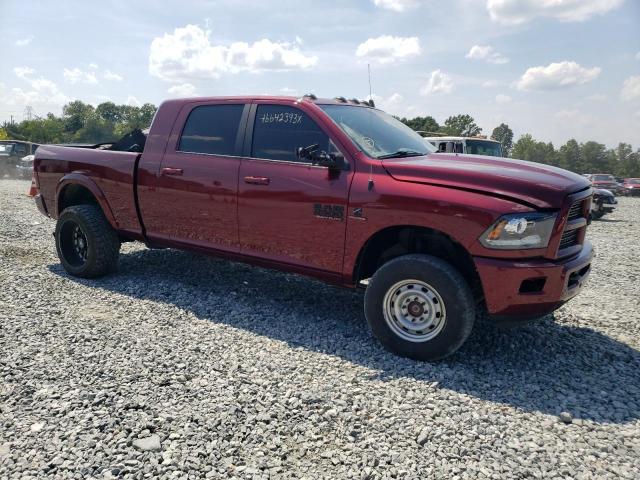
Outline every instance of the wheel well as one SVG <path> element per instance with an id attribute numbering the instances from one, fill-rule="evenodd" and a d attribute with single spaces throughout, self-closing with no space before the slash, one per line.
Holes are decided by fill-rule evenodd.
<path id="1" fill-rule="evenodd" d="M 58 207 L 58 212 L 61 213 L 66 208 L 71 206 L 84 204 L 99 205 L 98 201 L 88 188 L 78 184 L 71 184 L 64 187 L 59 196 Z"/>
<path id="2" fill-rule="evenodd" d="M 464 247 L 442 232 L 429 228 L 413 226 L 399 226 L 387 228 L 378 232 L 371 237 L 360 251 L 354 271 L 354 278 L 356 285 L 362 280 L 370 278 L 381 266 L 390 260 L 402 255 L 419 253 L 431 255 L 445 260 L 457 268 L 467 281 L 477 301 L 481 301 L 483 297 L 480 279 L 471 256 Z"/>

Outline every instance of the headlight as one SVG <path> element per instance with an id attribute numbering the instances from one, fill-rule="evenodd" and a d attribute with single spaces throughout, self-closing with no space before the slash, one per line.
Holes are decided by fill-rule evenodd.
<path id="1" fill-rule="evenodd" d="M 531 212 L 532 213 L 514 214 L 509 214 L 501 217 L 487 230 L 483 234 L 480 238 L 482 245 L 488 248 L 495 249 L 525 249 L 544 248 L 548 245 L 556 218 L 556 214 L 541 213 Z"/>

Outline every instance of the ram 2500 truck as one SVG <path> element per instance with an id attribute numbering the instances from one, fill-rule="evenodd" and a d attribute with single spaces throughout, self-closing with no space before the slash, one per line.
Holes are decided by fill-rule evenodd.
<path id="1" fill-rule="evenodd" d="M 471 332 L 478 311 L 497 320 L 532 319 L 553 311 L 578 293 L 591 271 L 592 247 L 585 237 L 592 192 L 589 180 L 567 171 L 539 164 L 501 158 L 440 153 L 411 129 L 368 103 L 306 96 L 301 98 L 281 97 L 196 98 L 166 101 L 160 106 L 147 136 L 126 150 L 74 148 L 42 145 L 37 151 L 34 164 L 35 200 L 40 211 L 56 220 L 55 241 L 60 261 L 70 275 L 95 278 L 116 269 L 121 241 L 140 241 L 153 248 L 175 248 L 207 253 L 262 266 L 303 274 L 350 288 L 365 287 L 364 314 L 375 336 L 388 349 L 411 358 L 429 360 L 445 357 L 460 347 Z"/>

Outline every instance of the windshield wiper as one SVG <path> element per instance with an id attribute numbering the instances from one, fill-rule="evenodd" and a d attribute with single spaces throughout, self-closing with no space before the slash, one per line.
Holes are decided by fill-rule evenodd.
<path id="1" fill-rule="evenodd" d="M 401 157 L 406 157 L 419 156 L 426 155 L 427 153 L 415 151 L 410 149 L 402 148 L 394 152 L 376 157 L 379 159 L 383 159 Z"/>

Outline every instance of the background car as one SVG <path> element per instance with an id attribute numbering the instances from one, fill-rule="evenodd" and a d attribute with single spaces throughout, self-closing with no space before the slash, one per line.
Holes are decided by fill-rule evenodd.
<path id="1" fill-rule="evenodd" d="M 17 174 L 19 178 L 29 179 L 32 177 L 33 169 L 33 165 L 35 154 L 31 154 L 21 158 L 16 167 Z"/>
<path id="2" fill-rule="evenodd" d="M 584 174 L 592 183 L 595 189 L 596 188 L 604 189 L 608 190 L 614 194 L 618 194 L 622 193 L 622 187 L 616 180 L 614 176 L 610 174 L 605 174 L 599 173 L 597 174 Z"/>
<path id="3" fill-rule="evenodd" d="M 625 178 L 623 184 L 623 194 L 629 196 L 640 196 L 640 178 Z"/>
<path id="4" fill-rule="evenodd" d="M 4 140 L 0 142 L 0 178 L 2 178 L 6 175 L 15 175 L 15 168 L 23 157 L 34 154 L 39 145 L 30 142 L 15 140 Z"/>
<path id="5" fill-rule="evenodd" d="M 601 219 L 605 214 L 613 212 L 617 206 L 617 201 L 614 195 L 611 191 L 604 189 L 594 189 L 590 212 L 590 217 L 593 219 Z"/>
<path id="6" fill-rule="evenodd" d="M 463 153 L 467 154 L 503 157 L 503 152 L 501 143 L 493 139 L 489 139 L 485 136 L 466 137 L 433 135 L 427 132 L 417 132 L 422 136 L 436 148 L 438 153 Z"/>

